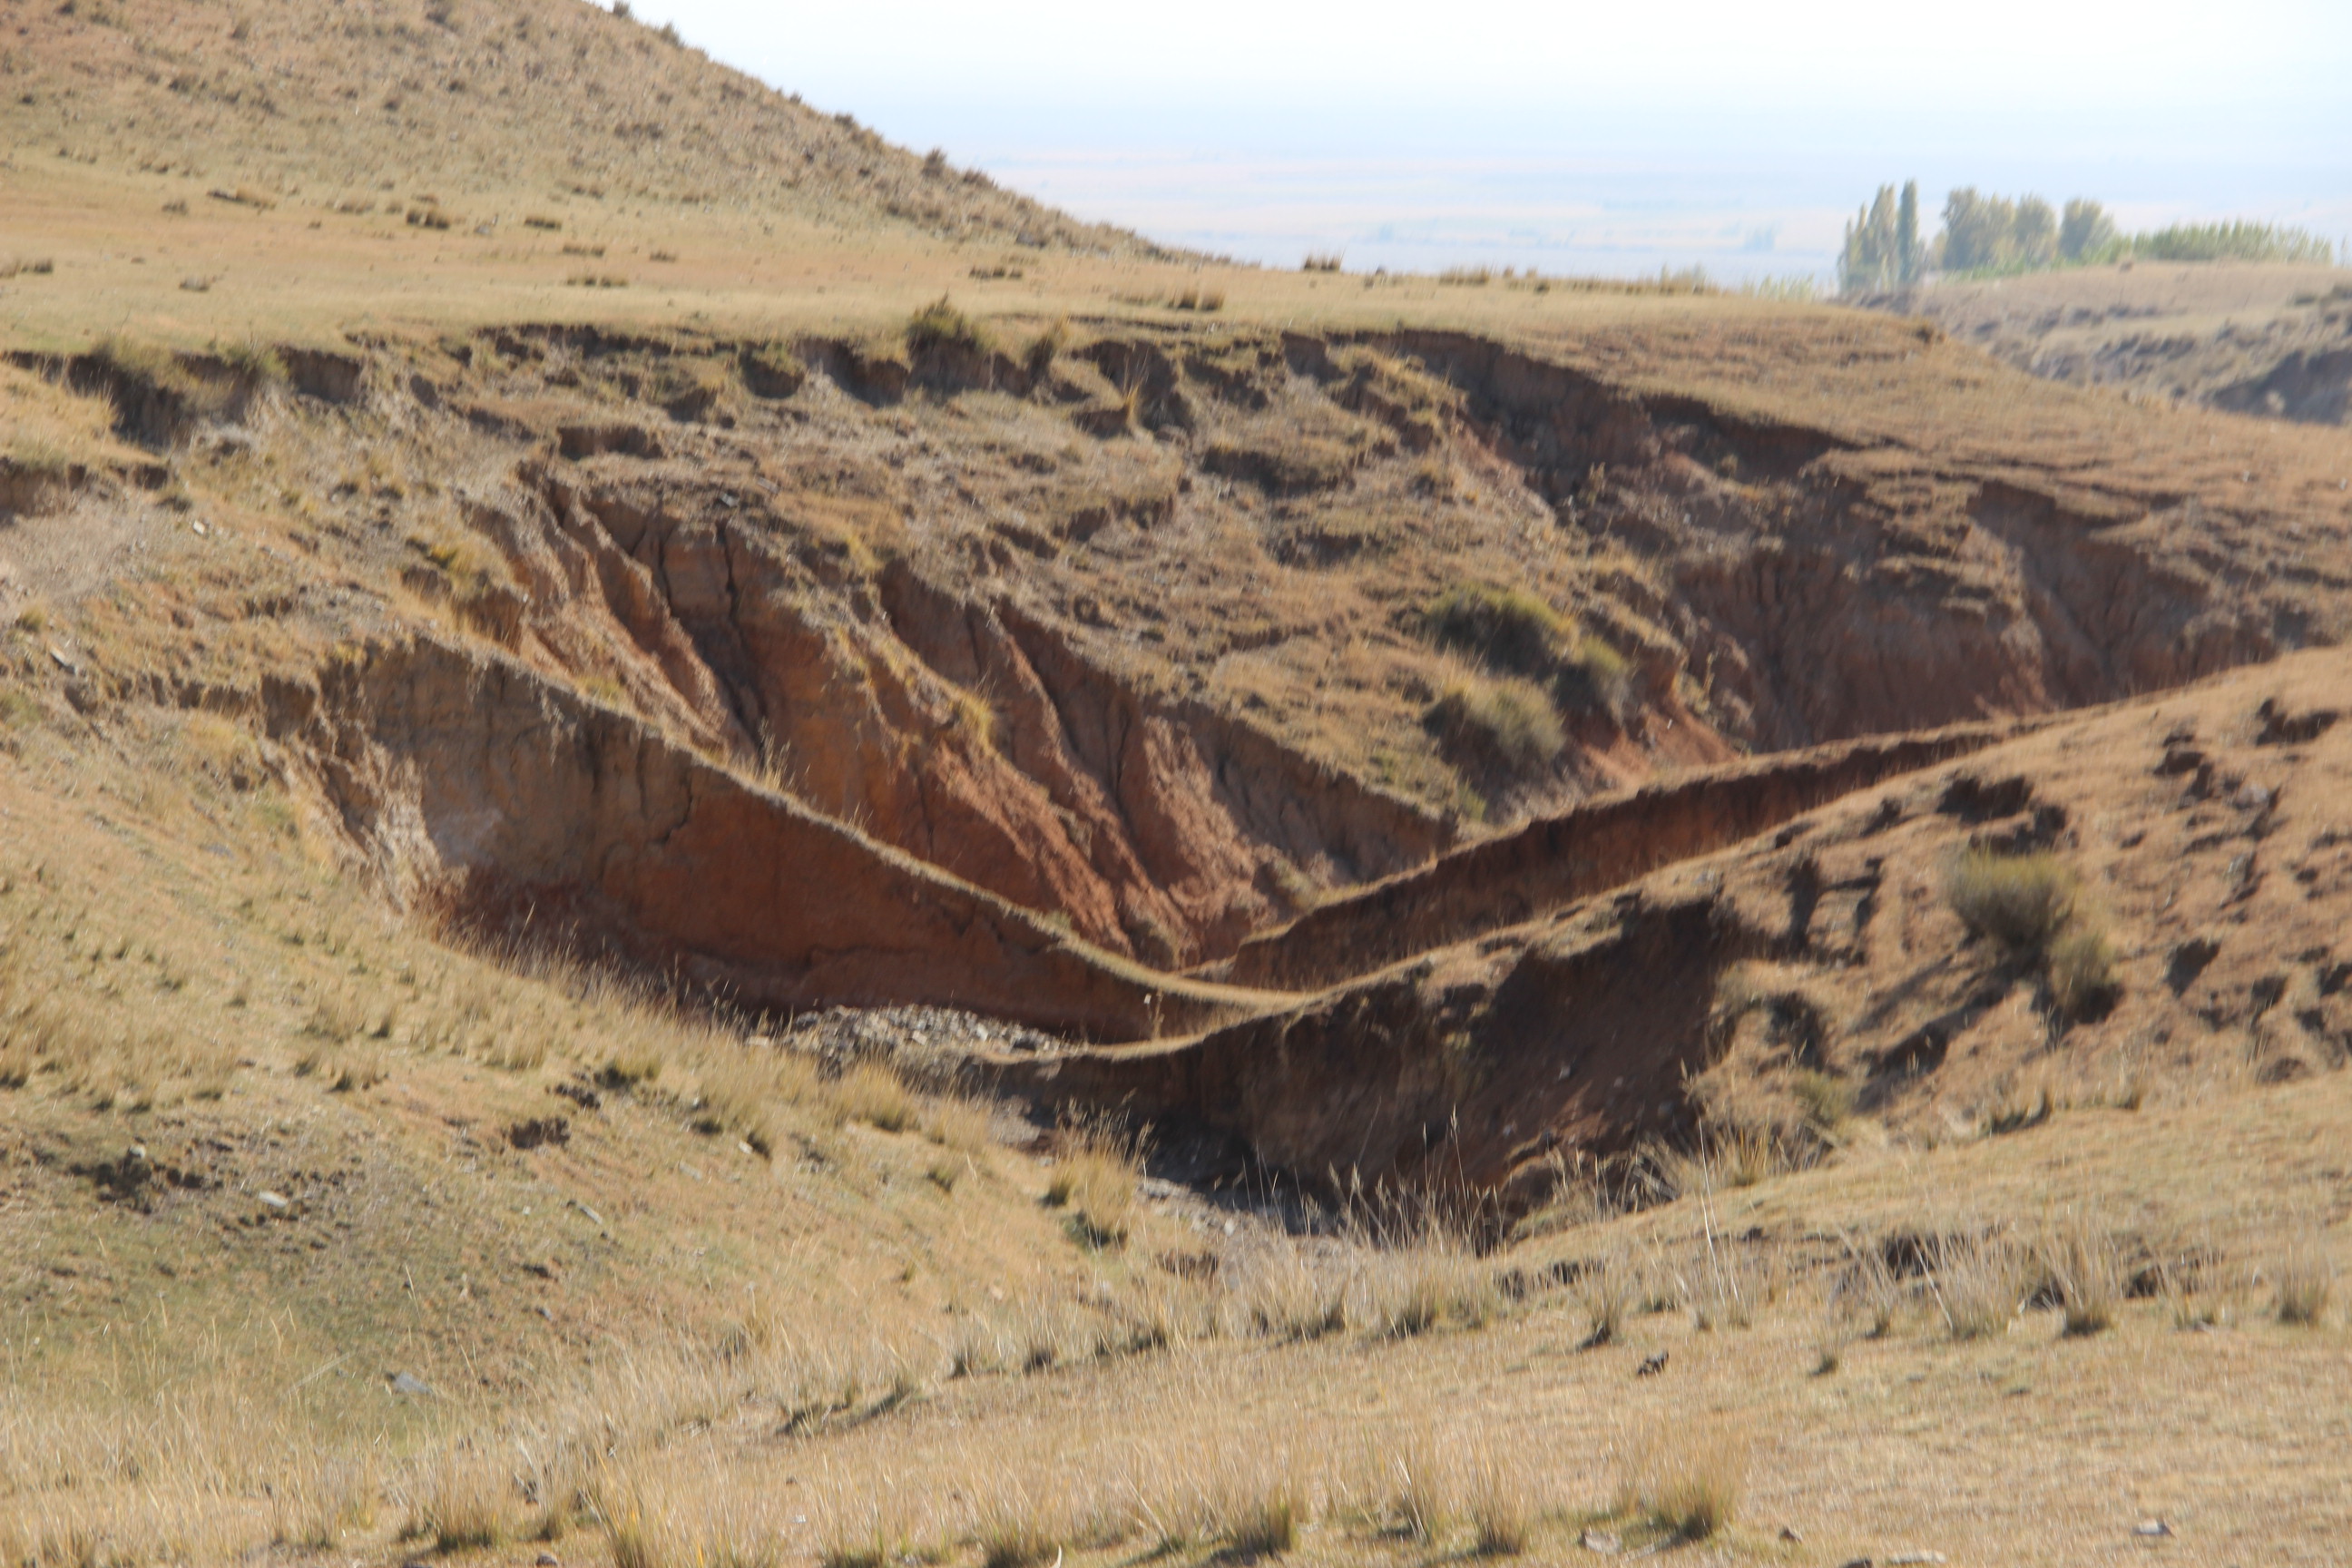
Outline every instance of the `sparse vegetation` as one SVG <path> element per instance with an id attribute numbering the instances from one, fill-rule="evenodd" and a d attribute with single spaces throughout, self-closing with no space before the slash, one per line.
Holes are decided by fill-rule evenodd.
<path id="1" fill-rule="evenodd" d="M 910 317 L 903 331 L 908 351 L 918 355 L 948 353 L 983 356 L 993 351 L 992 339 L 981 323 L 956 307 L 945 294 Z"/>
<path id="2" fill-rule="evenodd" d="M 1528 774 L 1551 763 L 1565 749 L 1566 738 L 1558 717 L 1542 689 L 1523 679 L 1465 678 L 1453 683 L 1429 706 L 1424 722 L 1448 746 L 1480 764 L 1508 774 Z"/>
<path id="3" fill-rule="evenodd" d="M 1736 1520 L 1750 1462 L 1751 1442 L 1745 1433 L 1725 1426 L 1704 1425 L 1678 1429 L 1657 1428 L 1634 1440 L 1622 1456 L 1618 1504 L 1619 1513 L 1633 1518 L 1671 1541 L 1705 1541 L 1717 1536 Z"/>
<path id="4" fill-rule="evenodd" d="M 2112 1000 L 2116 988 L 2113 947 L 2074 869 L 2050 852 L 2007 853 L 1989 848 L 1969 848 L 1957 857 L 1946 873 L 1946 900 L 1969 930 L 1996 942 L 2011 960 L 2043 972 L 2052 1006 L 2061 1018 L 2071 1021 L 2095 1015 Z"/>
<path id="5" fill-rule="evenodd" d="M 1952 693 L 2084 692 L 2173 657 L 2109 626 L 2193 627 L 2198 661 L 2339 624 L 2335 586 L 2293 574 L 2341 510 L 2326 442 L 2064 396 L 1953 360 L 1918 322 L 1673 297 L 1703 274 L 1616 281 L 1228 270 L 1073 222 L 577 5 L 341 7 L 320 55 L 301 1 L 174 25 L 171 56 L 57 100 L 56 43 L 94 47 L 89 2 L 8 46 L 25 234 L 74 277 L 9 282 L 0 622 L 0 1081 L 12 1257 L 0 1420 L 0 1564 L 36 1568 L 553 1555 L 628 1568 L 1419 1562 L 1636 1555 L 1843 1559 L 1918 1543 L 1994 1559 L 2125 1530 L 2116 1477 L 2249 1553 L 2329 1537 L 2345 1096 L 2333 653 L 1998 739 L 1961 731 L 1730 759 L 1747 747 L 1948 717 Z M 2049 501 L 2032 581 L 2137 584 L 2063 680 L 2004 539 Z M 1988 779 L 2032 778 L 2028 809 L 1937 803 L 1953 752 L 1983 741 Z M 1937 891 L 1963 844 L 1997 857 L 1969 948 Z M 1786 1469 L 1748 1503 L 1724 1425 L 1790 1436 Z M 610 250 L 654 268 L 617 298 L 553 288 Z M 1167 1116 L 1147 1177 L 1139 1141 L 1078 1104 Z M 1907 1474 L 1927 1445 L 1935 1486 L 1825 1488 L 1820 1475 Z M 1638 1426 L 1662 1434 L 1610 1496 L 1610 1441 Z M 244 180 L 164 226 L 158 201 Z M 79 352 L 112 321 L 169 337 Z M 2118 528 L 2075 510 L 2162 493 Z M 1916 666 L 1873 643 L 1889 605 Z M 1855 537 L 1904 549 L 1841 568 Z"/>
<path id="6" fill-rule="evenodd" d="M 2281 1323 L 2299 1328 L 2319 1325 L 2334 1297 L 2337 1273 L 2323 1235 L 2314 1229 L 2291 1234 L 2277 1248 L 2270 1264 L 2275 1316 Z"/>
<path id="7" fill-rule="evenodd" d="M 1446 589 L 1423 610 L 1421 622 L 1433 640 L 1507 672 L 1538 679 L 1551 673 L 1568 626 L 1557 611 L 1524 590 L 1462 582 Z"/>

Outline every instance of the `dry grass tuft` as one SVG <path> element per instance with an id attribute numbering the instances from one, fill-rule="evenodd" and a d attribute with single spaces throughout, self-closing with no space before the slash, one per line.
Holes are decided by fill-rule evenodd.
<path id="1" fill-rule="evenodd" d="M 1933 1246 L 1927 1281 L 1951 1337 L 1961 1341 L 2005 1334 L 2018 1313 L 2024 1292 L 2024 1260 L 2010 1238 L 1996 1233 L 1941 1237 Z"/>
<path id="2" fill-rule="evenodd" d="M 1967 850 L 1955 860 L 1947 874 L 1945 891 L 1948 904 L 1970 930 L 1988 937 L 2016 955 L 2044 952 L 2072 915 L 2079 892 L 2079 880 L 2071 868 L 2047 851 L 2015 856 L 1982 848 Z"/>
<path id="3" fill-rule="evenodd" d="M 915 1099 L 898 1075 L 882 1064 L 867 1061 L 854 1065 L 830 1086 L 828 1096 L 837 1121 L 863 1121 L 887 1132 L 900 1133 L 914 1124 L 919 1114 Z"/>
<path id="4" fill-rule="evenodd" d="M 1106 1248 L 1123 1245 L 1138 1220 L 1142 1136 L 1119 1134 L 1107 1128 L 1071 1128 L 1060 1133 L 1061 1151 L 1045 1196 L 1049 1206 L 1068 1208 L 1075 1235 L 1091 1247 Z"/>
<path id="5" fill-rule="evenodd" d="M 2112 1234 L 2082 1217 L 2071 1215 L 2047 1227 L 2039 1247 L 2040 1261 L 2063 1310 L 2064 1334 L 2083 1338 L 2112 1328 L 2126 1286 L 2122 1255 Z"/>
<path id="6" fill-rule="evenodd" d="M 1480 764 L 1508 773 L 1522 773 L 1545 766 L 1558 757 L 1566 745 L 1565 731 L 1543 689 L 1517 677 L 1495 679 L 1466 677 L 1455 680 L 1427 708 L 1423 722 L 1446 746 Z"/>
<path id="7" fill-rule="evenodd" d="M 409 1490 L 406 1516 L 399 1534 L 404 1540 L 428 1540 L 436 1552 L 492 1548 L 514 1535 L 517 1515 L 513 1487 L 500 1465 L 478 1448 L 455 1444 L 429 1459 Z"/>
<path id="8" fill-rule="evenodd" d="M 2278 1245 L 2268 1270 L 2273 1287 L 2273 1307 L 2278 1321 L 2290 1326 L 2315 1327 L 2320 1324 L 2332 1300 L 2336 1283 L 2336 1269 L 2322 1234 L 2315 1227 L 2294 1233 Z"/>
<path id="9" fill-rule="evenodd" d="M 1695 1425 L 1674 1429 L 1654 1428 L 1626 1451 L 1620 1484 L 1618 1512 L 1636 1518 L 1671 1540 L 1701 1541 L 1716 1537 L 1734 1521 L 1745 1487 L 1753 1446 L 1745 1433 L 1727 1426 Z"/>
<path id="10" fill-rule="evenodd" d="M 1349 1322 L 1349 1279 L 1345 1273 L 1325 1265 L 1300 1247 L 1271 1247 L 1255 1251 L 1234 1264 L 1231 1296 L 1241 1319 L 1242 1331 L 1282 1342 L 1308 1341 L 1344 1331 Z"/>
<path id="11" fill-rule="evenodd" d="M 1472 1530 L 1474 1551 L 1486 1556 L 1517 1555 L 1528 1550 L 1540 1510 L 1538 1488 L 1525 1449 L 1483 1443 L 1469 1462 L 1465 1491 L 1465 1507 Z"/>

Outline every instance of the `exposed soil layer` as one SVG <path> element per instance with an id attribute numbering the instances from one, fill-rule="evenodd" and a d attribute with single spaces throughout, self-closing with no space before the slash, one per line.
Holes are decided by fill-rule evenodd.
<path id="1" fill-rule="evenodd" d="M 1325 903 L 1286 927 L 1255 937 L 1214 973 L 1242 984 L 1289 989 L 1327 986 L 1423 952 L 1523 922 L 1665 867 L 1728 847 L 1886 778 L 1969 753 L 2019 733 L 2021 726 L 2006 722 L 1842 743 L 1726 768 L 1592 802 L 1458 849 L 1423 867 Z"/>
<path id="2" fill-rule="evenodd" d="M 325 799 L 394 879 L 469 931 L 622 961 L 740 1007 L 787 1012 L 822 1005 L 922 1002 L 975 1009 L 1084 1037 L 1131 1039 L 1265 1005 L 1266 997 L 1163 979 L 1076 942 L 1046 921 L 880 845 L 786 795 L 751 786 L 629 717 L 588 701 L 499 657 L 419 640 L 358 653 L 327 668 L 317 687 L 278 685 L 269 695 L 274 734 L 313 755 Z"/>
<path id="3" fill-rule="evenodd" d="M 2128 1102 L 2218 1079 L 2278 1080 L 2344 1067 L 2352 1049 L 2352 826 L 2341 820 L 2352 779 L 2352 658 L 2330 650 L 2068 721 L 1853 795 L 1725 852 L 1684 862 L 1527 923 L 1432 952 L 1272 1016 L 1241 1021 L 1187 1042 L 994 1064 L 1005 1080 L 1029 1091 L 1237 1133 L 1269 1162 L 1309 1182 L 1416 1181 L 1495 1191 L 1514 1207 L 1539 1202 L 1565 1174 L 1655 1141 L 1754 1134 L 1797 1156 L 1839 1131 L 1820 1103 L 1851 1102 L 1921 1131 L 2030 1123 L 2058 1100 Z M 2105 949 L 2106 984 L 2070 1001 L 2053 950 L 2006 948 L 1964 923 L 1947 890 L 1958 855 L 2047 853 L 2079 886 L 2077 926 Z"/>
<path id="4" fill-rule="evenodd" d="M 1120 327 L 1024 352 L 950 336 L 759 343 L 562 326 L 315 354 L 280 386 L 191 359 L 74 361 L 132 437 L 203 466 L 219 495 L 318 492 L 248 576 L 318 577 L 238 601 L 229 618 L 374 628 L 305 683 L 273 677 L 260 710 L 358 858 L 471 930 L 567 943 L 751 1008 L 951 1005 L 1103 1042 L 1190 1041 L 1007 1068 L 1034 1091 L 1194 1119 L 1294 1173 L 1527 1186 L 1529 1160 L 1617 1153 L 1700 1127 L 1717 982 L 1738 965 L 1817 962 L 1818 821 L 1869 799 L 1857 837 L 1892 842 L 1942 814 L 1888 782 L 2004 741 L 2014 721 L 2176 685 L 2336 636 L 2352 606 L 2344 502 L 2301 469 L 2176 491 L 2097 447 L 2005 457 L 1915 420 L 1842 423 L 1570 353 L 1442 331 L 1339 335 Z M 175 630 L 145 682 L 237 711 L 236 671 L 181 670 Z M 429 452 L 421 474 L 352 457 L 373 442 Z M 366 579 L 397 587 L 362 615 Z M 1466 635 L 1446 605 L 1494 623 Z M 1856 341 L 1891 356 L 1884 322 Z"/>

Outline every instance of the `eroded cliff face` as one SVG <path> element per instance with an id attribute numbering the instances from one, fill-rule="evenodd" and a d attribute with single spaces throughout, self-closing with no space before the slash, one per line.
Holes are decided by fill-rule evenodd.
<path id="1" fill-rule="evenodd" d="M 870 836 L 1024 906 L 1066 919 L 1087 940 L 1171 969 L 1229 952 L 1249 932 L 1295 910 L 1314 886 L 1357 881 L 1419 862 L 1453 837 L 1444 819 L 1295 751 L 1234 715 L 1120 678 L 1091 662 L 1061 630 L 1012 601 L 954 592 L 904 558 L 877 563 L 857 539 L 828 539 L 784 501 L 750 503 L 726 492 L 679 497 L 635 476 L 590 475 L 530 463 L 504 509 L 478 505 L 475 524 L 495 536 L 529 598 L 531 638 L 571 674 L 614 686 L 700 743 Z"/>
<path id="2" fill-rule="evenodd" d="M 1168 979 L 1116 961 L 1045 920 L 873 840 L 852 826 L 716 766 L 633 717 L 596 704 L 496 654 L 420 638 L 349 650 L 311 683 L 277 682 L 268 701 L 274 738 L 312 759 L 320 795 L 375 860 L 383 879 L 474 933 L 614 960 L 735 1006 L 776 1011 L 918 1001 L 963 1007 L 1082 1037 L 1133 1039 L 1263 1007 L 1267 998 Z"/>
<path id="3" fill-rule="evenodd" d="M 1832 428 L 1463 334 L 1129 331 L 1034 353 L 812 342 L 779 347 L 562 328 L 320 359 L 207 447 L 260 488 L 303 464 L 346 466 L 354 428 L 429 450 L 428 480 L 347 472 L 287 538 L 296 553 L 397 579 L 378 630 L 259 705 L 357 856 L 472 930 L 535 932 L 751 1008 L 952 1003 L 1115 1046 L 991 1068 L 1030 1092 L 1212 1123 L 1286 1170 L 1525 1189 L 1529 1162 L 1690 1135 L 1723 1033 L 1705 1000 L 1736 966 L 1816 962 L 1810 821 L 2017 733 L 2016 721 L 2181 682 L 2334 634 L 2352 584 L 2306 547 L 2342 521 L 2311 489 L 2217 500 L 2160 491 L 2113 465 L 2015 461 L 1866 426 Z M 1464 639 L 1440 613 L 1450 601 L 1518 618 L 1506 639 Z M 1907 796 L 1855 840 L 1940 817 Z M 1749 891 L 1685 879 L 1699 865 L 1746 868 Z M 346 617 L 352 586 L 312 587 L 302 603 Z"/>
<path id="4" fill-rule="evenodd" d="M 2210 1083 L 2286 1080 L 2352 1063 L 2352 972 L 2344 904 L 2352 895 L 2352 837 L 2340 820 L 2352 748 L 2352 660 L 2330 649 L 2047 727 L 1853 791 L 1714 854 L 1703 852 L 1513 924 L 1528 868 L 1505 875 L 1496 923 L 1269 1014 L 1212 1028 L 1196 1040 L 990 1062 L 1002 1079 L 1026 1091 L 1221 1129 L 1298 1179 L 1330 1189 L 1393 1182 L 1484 1194 L 1508 1214 L 1542 1201 L 1566 1176 L 1713 1135 L 1758 1139 L 1795 1160 L 1842 1133 L 1821 1110 L 1824 1092 L 1925 1138 L 2030 1121 L 2064 1102 L 2123 1104 L 2202 1093 Z M 1957 859 L 1969 850 L 2043 857 L 2079 889 L 2080 930 L 2100 945 L 2105 984 L 2069 996 L 2053 951 L 2014 948 L 1969 927 L 1948 890 Z M 1576 841 L 1529 829 L 1517 853 L 1556 876 L 1577 868 Z M 1811 768 L 1774 782 L 1759 770 L 1722 783 L 1760 803 L 1796 798 Z M 1463 904 L 1436 877 L 1442 926 Z"/>

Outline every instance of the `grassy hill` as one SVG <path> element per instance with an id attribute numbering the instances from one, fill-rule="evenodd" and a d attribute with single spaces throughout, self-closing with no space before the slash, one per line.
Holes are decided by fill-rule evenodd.
<path id="1" fill-rule="evenodd" d="M 2346 846 L 2352 472 L 2336 432 L 2035 380 L 1927 321 L 1644 286 L 1284 274 L 1219 265 L 1060 216 L 758 87 L 626 18 L 554 3 L 73 4 L 0 11 L 0 1565 L 243 1562 L 1047 1566 L 1657 1555 L 1692 1563 L 2332 1561 L 2345 1531 Z"/>

